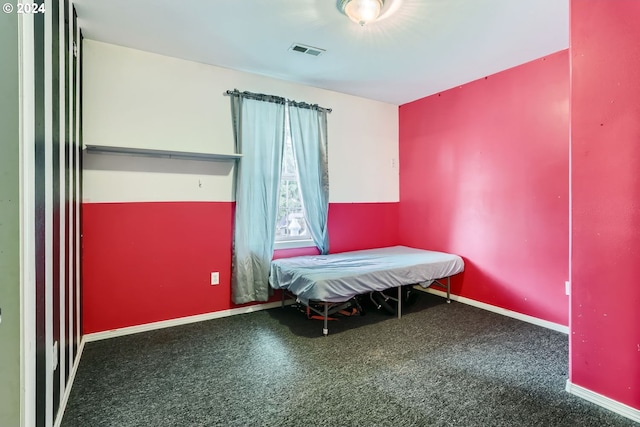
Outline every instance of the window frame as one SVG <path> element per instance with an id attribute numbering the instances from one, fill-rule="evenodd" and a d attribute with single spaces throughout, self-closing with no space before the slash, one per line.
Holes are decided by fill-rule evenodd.
<path id="1" fill-rule="evenodd" d="M 274 236 L 274 250 L 300 248 L 315 247 L 315 244 L 311 236 L 296 239 L 286 236 L 281 240 L 277 240 L 277 236 Z M 285 145 L 289 145 L 291 148 L 291 152 L 296 170 L 296 178 L 298 189 L 300 185 L 297 162 L 293 153 L 293 144 L 291 140 L 291 130 L 289 126 L 288 108 L 285 108 Z M 279 185 L 281 188 L 284 174 L 281 174 Z M 285 169 L 284 150 L 283 153 L 283 162 L 282 169 Z M 280 199 L 280 192 L 278 192 L 278 208 L 280 207 L 279 203 Z M 306 223 L 306 216 L 303 209 L 303 217 Z"/>
<path id="2" fill-rule="evenodd" d="M 308 239 L 292 240 L 287 240 L 275 241 L 274 246 L 274 250 L 293 249 L 298 248 L 302 248 L 315 247 L 313 239 L 309 238 Z"/>

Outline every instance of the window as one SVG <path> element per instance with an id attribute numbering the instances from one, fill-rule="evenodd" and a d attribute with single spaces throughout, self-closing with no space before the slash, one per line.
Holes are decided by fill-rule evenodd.
<path id="1" fill-rule="evenodd" d="M 314 246 L 313 241 L 309 231 L 303 208 L 302 199 L 300 192 L 297 166 L 293 151 L 287 109 L 285 112 L 285 142 L 283 150 L 283 158 L 279 192 L 278 201 L 278 210 L 276 222 L 275 245 L 275 249 L 280 249 L 296 247 Z"/>

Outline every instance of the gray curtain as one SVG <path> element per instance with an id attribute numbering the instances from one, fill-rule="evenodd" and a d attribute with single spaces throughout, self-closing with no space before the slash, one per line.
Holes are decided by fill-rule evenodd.
<path id="1" fill-rule="evenodd" d="M 298 107 L 293 103 L 289 108 L 290 129 L 294 156 L 296 160 L 303 206 L 304 211 L 314 243 L 323 255 L 330 251 L 327 225 L 329 194 L 327 132 L 327 113 L 324 109 L 313 106 Z"/>
<path id="2" fill-rule="evenodd" d="M 284 101 L 270 102 L 243 97 L 242 94 L 233 94 L 231 98 L 231 103 L 234 133 L 237 152 L 242 154 L 236 170 L 236 202 L 232 265 L 232 299 L 234 303 L 239 304 L 255 301 L 266 301 L 269 296 L 268 274 L 274 248 L 275 228 L 284 141 L 285 113 Z"/>

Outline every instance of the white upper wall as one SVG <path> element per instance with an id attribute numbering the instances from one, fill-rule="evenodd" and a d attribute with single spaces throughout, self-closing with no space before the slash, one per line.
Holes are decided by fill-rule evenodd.
<path id="1" fill-rule="evenodd" d="M 398 145 L 398 108 L 394 105 L 232 70 L 173 58 L 89 40 L 83 40 L 83 136 L 85 145 L 100 145 L 231 154 L 234 145 L 229 100 L 223 93 L 229 89 L 271 94 L 323 106 L 334 110 L 328 116 L 330 202 L 394 202 L 399 200 Z M 161 159 L 116 155 L 84 154 L 84 202 L 178 201 L 233 201 L 233 163 Z"/>

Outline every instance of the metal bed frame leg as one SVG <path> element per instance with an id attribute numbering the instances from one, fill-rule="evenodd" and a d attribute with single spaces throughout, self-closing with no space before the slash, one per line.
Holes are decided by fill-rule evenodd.
<path id="1" fill-rule="evenodd" d="M 329 304 L 325 302 L 324 305 L 324 320 L 323 335 L 326 336 L 328 335 L 328 306 Z"/>
<path id="2" fill-rule="evenodd" d="M 397 305 L 398 303 L 397 310 L 398 319 L 402 318 L 401 317 L 402 303 L 401 305 L 402 297 L 402 286 L 398 286 L 398 300 Z"/>
<path id="3" fill-rule="evenodd" d="M 450 277 L 451 276 L 447 277 L 447 284 L 446 288 L 447 298 L 447 303 L 449 303 L 451 302 L 450 297 Z"/>

